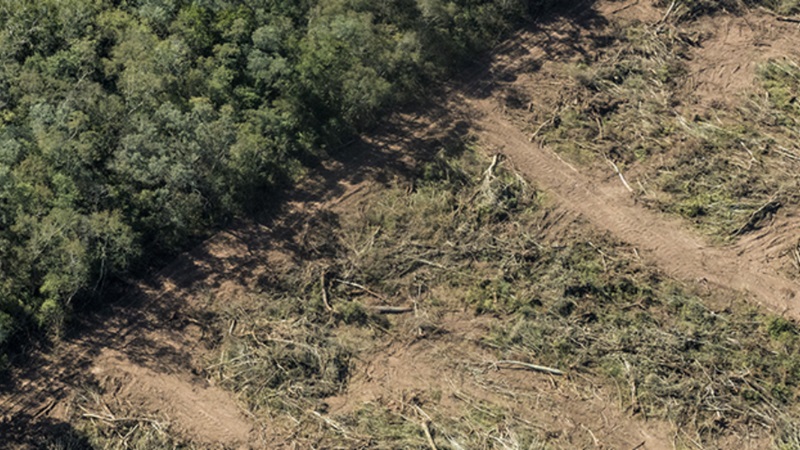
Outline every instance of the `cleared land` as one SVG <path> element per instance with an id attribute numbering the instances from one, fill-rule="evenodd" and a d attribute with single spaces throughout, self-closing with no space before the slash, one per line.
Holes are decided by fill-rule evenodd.
<path id="1" fill-rule="evenodd" d="M 657 156 L 634 162 L 602 154 L 572 153 L 559 144 L 561 129 L 540 125 L 556 115 L 531 103 L 571 90 L 574 73 L 554 65 L 580 63 L 620 52 L 618 31 L 660 26 L 665 11 L 635 2 L 602 2 L 594 9 L 520 33 L 436 106 L 416 115 L 399 115 L 319 169 L 266 220 L 223 231 L 131 291 L 110 310 L 85 323 L 53 351 L 18 371 L 0 399 L 3 435 L 11 448 L 172 448 L 731 448 L 798 448 L 800 433 L 792 428 L 800 416 L 795 403 L 800 387 L 800 336 L 792 319 L 800 315 L 792 261 L 797 242 L 797 206 L 790 197 L 752 230 L 721 242 L 710 242 L 702 227 L 628 189 L 606 158 L 618 165 L 628 185 L 646 184 Z M 767 29 L 774 17 L 757 13 L 741 17 L 720 16 L 690 23 L 663 25 L 665 32 L 704 33 L 713 28 L 729 32 L 707 34 L 689 53 L 675 93 L 692 84 L 696 102 L 685 101 L 680 108 L 708 108 L 721 87 L 758 91 L 755 68 L 769 57 L 793 57 L 798 28 L 782 22 L 782 36 L 742 38 L 745 29 Z M 728 64 L 730 41 L 740 50 Z M 531 370 L 531 363 L 551 371 Z"/>

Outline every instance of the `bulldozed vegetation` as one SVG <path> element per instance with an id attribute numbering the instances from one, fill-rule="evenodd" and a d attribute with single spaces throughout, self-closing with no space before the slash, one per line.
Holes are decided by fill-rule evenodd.
<path id="1" fill-rule="evenodd" d="M 668 423 L 676 431 L 666 437 L 681 448 L 718 447 L 733 437 L 760 436 L 785 449 L 797 444 L 800 413 L 795 404 L 800 382 L 800 331 L 792 321 L 758 311 L 741 300 L 700 292 L 666 278 L 639 261 L 633 248 L 592 232 L 586 223 L 558 223 L 558 209 L 498 158 L 484 158 L 467 144 L 464 149 L 445 151 L 418 169 L 412 193 L 405 184 L 378 188 L 358 201 L 355 215 L 335 208 L 318 210 L 308 217 L 309 228 L 295 238 L 299 259 L 267 269 L 257 287 L 216 310 L 201 305 L 209 328 L 204 375 L 232 392 L 257 422 L 270 427 L 271 446 L 318 448 L 563 448 L 587 438 L 588 433 L 548 428 L 532 401 L 527 379 L 548 379 L 561 389 L 590 389 L 634 418 Z M 85 431 L 112 448 L 158 448 L 168 442 L 156 419 L 141 418 L 132 423 L 84 415 Z M 386 385 L 358 376 L 384 353 L 404 352 L 408 370 L 425 374 L 421 381 L 408 372 L 395 374 Z"/>
<path id="2" fill-rule="evenodd" d="M 542 365 L 580 385 L 587 379 L 616 393 L 610 399 L 635 416 L 667 421 L 680 431 L 674 441 L 687 448 L 695 444 L 715 446 L 718 439 L 768 430 L 778 445 L 797 445 L 800 411 L 794 405 L 800 382 L 800 334 L 794 322 L 760 312 L 738 299 L 703 297 L 637 262 L 634 250 L 573 223 L 554 236 L 547 223 L 555 212 L 542 194 L 501 163 L 481 159 L 469 148 L 461 157 L 440 157 L 422 166 L 413 193 L 400 186 L 381 190 L 364 200 L 358 214 L 338 215 L 320 211 L 312 233 L 303 237 L 303 262 L 278 273 L 248 303 L 251 309 L 236 307 L 219 320 L 220 356 L 210 373 L 239 396 L 254 414 L 291 418 L 302 426 L 294 428 L 292 440 L 309 447 L 429 448 L 426 426 L 436 430 L 438 448 L 533 448 L 564 445 L 553 430 L 542 430 L 489 401 L 467 400 L 469 408 L 460 411 L 447 405 L 459 396 L 453 389 L 425 389 L 424 385 L 400 406 L 372 399 L 345 413 L 327 415 L 327 398 L 353 390 L 347 382 L 373 355 L 396 345 L 417 348 L 462 331 L 446 325 L 453 315 L 481 322 L 483 331 L 464 344 L 459 355 L 440 354 L 431 372 L 480 380 L 487 372 L 531 368 L 525 364 Z M 507 390 L 503 395 L 524 401 L 525 391 Z M 384 307 L 405 308 L 402 316 L 388 316 Z M 532 370 L 526 377 L 548 377 Z"/>

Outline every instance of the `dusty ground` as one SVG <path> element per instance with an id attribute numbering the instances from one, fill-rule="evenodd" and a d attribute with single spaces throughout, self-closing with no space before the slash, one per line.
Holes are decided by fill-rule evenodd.
<path id="1" fill-rule="evenodd" d="M 705 38 L 701 46 L 695 49 L 689 62 L 690 71 L 687 82 L 687 91 L 694 94 L 689 95 L 689 100 L 707 108 L 720 104 L 732 104 L 743 94 L 752 89 L 754 78 L 759 64 L 770 59 L 781 58 L 789 58 L 796 60 L 800 54 L 796 44 L 800 31 L 797 23 L 784 22 L 776 20 L 775 16 L 764 10 L 757 10 L 746 16 L 723 16 L 712 19 L 704 19 L 692 26 L 694 33 Z"/>
<path id="2" fill-rule="evenodd" d="M 132 411 L 141 418 L 163 422 L 176 434 L 205 448 L 291 448 L 283 433 L 249 416 L 230 393 L 211 384 L 202 373 L 213 353 L 206 335 L 205 310 L 236 301 L 240 294 L 256 287 L 268 267 L 296 265 L 295 245 L 317 212 L 328 209 L 345 215 L 381 184 L 401 182 L 417 151 L 449 132 L 474 132 L 488 152 L 501 152 L 562 211 L 554 228 L 585 223 L 633 246 L 632 258 L 641 258 L 689 285 L 708 285 L 764 305 L 775 311 L 800 319 L 800 285 L 780 274 L 797 239 L 798 215 L 783 209 L 772 224 L 726 247 L 711 246 L 678 219 L 666 217 L 636 204 L 615 173 L 602 174 L 569 165 L 549 149 L 531 142 L 504 112 L 500 99 L 508 83 L 539 89 L 544 100 L 554 95 L 546 79 L 537 79 L 535 72 L 520 73 L 520 63 L 572 57 L 581 39 L 601 33 L 604 26 L 619 18 L 656 23 L 663 15 L 644 1 L 602 2 L 575 21 L 556 21 L 522 33 L 498 50 L 490 63 L 452 91 L 446 107 L 420 116 L 396 118 L 391 125 L 354 145 L 347 158 L 316 169 L 307 182 L 287 199 L 283 211 L 271 222 L 242 224 L 220 233 L 180 258 L 149 281 L 138 284 L 112 309 L 83 324 L 80 332 L 66 338 L 51 354 L 35 354 L 24 368 L 16 371 L 0 395 L 0 435 L 7 448 L 37 448 L 32 432 L 60 433 L 77 421 L 112 421 Z M 414 393 L 435 389 L 444 393 L 440 408 L 456 410 L 474 398 L 503 404 L 543 430 L 559 434 L 556 442 L 564 448 L 670 449 L 677 431 L 668 423 L 645 422 L 614 402 L 615 395 L 580 377 L 561 379 L 487 367 L 480 349 L 472 343 L 481 322 L 456 310 L 443 318 L 441 337 L 420 341 L 400 339 L 362 357 L 346 392 L 329 400 L 331 414 L 346 411 L 366 402 L 401 403 Z M 800 42 L 797 24 L 775 23 L 769 15 L 756 13 L 743 17 L 723 16 L 692 25 L 711 36 L 692 56 L 690 79 L 694 82 L 695 104 L 706 107 L 729 98 L 726 92 L 747 90 L 756 64 L 768 57 L 797 56 L 795 43 Z M 97 392 L 94 410 L 75 400 Z M 736 442 L 739 448 L 763 448 L 763 440 Z M 440 355 L 446 352 L 455 363 L 442 367 Z M 507 392 L 526 392 L 523 398 Z"/>
<path id="3" fill-rule="evenodd" d="M 516 168 L 545 190 L 566 211 L 587 219 L 596 227 L 635 247 L 639 255 L 672 276 L 690 283 L 707 283 L 722 289 L 731 289 L 750 300 L 766 306 L 778 313 L 800 319 L 800 284 L 782 275 L 781 268 L 789 266 L 793 248 L 797 245 L 796 231 L 800 222 L 797 211 L 785 207 L 770 225 L 726 247 L 712 246 L 678 219 L 667 217 L 636 204 L 632 195 L 612 168 L 603 173 L 584 168 L 578 169 L 538 141 L 531 142 L 506 112 L 504 93 L 515 87 L 535 99 L 551 97 L 562 84 L 527 68 L 541 61 L 569 60 L 591 51 L 585 43 L 598 38 L 618 14 L 628 20 L 651 20 L 660 14 L 644 1 L 601 3 L 598 10 L 584 12 L 574 21 L 556 21 L 539 29 L 519 33 L 510 45 L 500 48 L 481 78 L 470 83 L 467 89 L 456 92 L 451 107 L 471 117 L 477 135 L 488 149 L 508 156 Z M 775 57 L 796 57 L 800 55 L 795 44 L 800 41 L 800 26 L 775 21 L 774 16 L 759 11 L 742 17 L 725 16 L 710 18 L 686 25 L 691 34 L 712 36 L 690 54 L 691 104 L 710 105 L 738 100 L 753 87 L 755 70 L 759 63 Z"/>

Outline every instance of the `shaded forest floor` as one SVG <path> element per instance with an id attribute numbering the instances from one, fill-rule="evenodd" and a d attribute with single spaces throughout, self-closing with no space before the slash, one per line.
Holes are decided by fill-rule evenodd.
<path id="1" fill-rule="evenodd" d="M 720 186 L 726 183 L 707 177 L 740 166 L 768 189 L 747 194 L 734 215 L 723 215 L 716 199 L 701 215 L 684 214 L 691 199 L 669 189 L 663 173 L 694 169 L 706 155 L 688 157 L 690 136 L 662 142 L 663 130 L 648 135 L 645 127 L 683 116 L 696 125 L 731 123 L 758 91 L 757 68 L 771 58 L 797 59 L 798 26 L 757 11 L 738 18 L 725 15 L 674 25 L 664 23 L 665 10 L 634 2 L 600 2 L 595 8 L 523 31 L 453 87 L 443 100 L 414 114 L 399 114 L 316 169 L 263 220 L 242 223 L 214 236 L 148 280 L 131 287 L 111 308 L 79 324 L 49 353 L 37 354 L 15 373 L 0 397 L 2 439 L 8 448 L 644 448 L 758 448 L 800 445 L 800 432 L 791 428 L 800 413 L 791 403 L 800 393 L 798 318 L 797 203 L 791 192 L 795 165 L 776 151 L 712 150 L 718 165 L 690 175 Z M 654 96 L 635 100 L 636 112 L 617 101 L 635 86 L 613 81 L 620 60 L 634 73 L 659 74 L 651 60 L 680 52 L 681 70 L 638 88 Z M 642 146 L 664 149 L 641 157 L 622 144 L 641 134 Z M 669 116 L 642 108 L 666 95 Z M 778 192 L 781 207 L 758 214 Z M 746 149 L 761 138 L 738 138 Z M 642 49 L 638 33 L 653 32 Z M 639 119 L 639 134 L 623 126 Z"/>

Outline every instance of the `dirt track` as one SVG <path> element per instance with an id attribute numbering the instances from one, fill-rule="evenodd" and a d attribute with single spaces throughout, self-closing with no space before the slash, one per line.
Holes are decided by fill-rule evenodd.
<path id="1" fill-rule="evenodd" d="M 769 307 L 774 311 L 800 318 L 800 287 L 794 282 L 778 275 L 772 267 L 740 253 L 737 247 L 715 247 L 708 244 L 678 219 L 668 217 L 637 205 L 617 176 L 604 180 L 592 179 L 559 158 L 552 150 L 529 142 L 527 137 L 499 113 L 492 100 L 465 99 L 464 103 L 473 111 L 480 138 L 488 148 L 498 151 L 509 157 L 515 167 L 549 195 L 556 199 L 562 208 L 583 216 L 599 229 L 608 231 L 617 238 L 634 246 L 642 257 L 663 270 L 669 275 L 688 282 L 702 282 L 739 291 L 752 300 Z"/>
<path id="2" fill-rule="evenodd" d="M 565 210 L 586 218 L 596 227 L 635 247 L 639 255 L 671 276 L 689 283 L 700 283 L 734 290 L 749 300 L 765 306 L 777 313 L 800 319 L 800 284 L 780 275 L 770 260 L 777 259 L 782 246 L 795 236 L 799 222 L 796 216 L 780 216 L 774 225 L 744 238 L 728 247 L 712 246 L 679 219 L 659 213 L 637 204 L 618 176 L 609 168 L 607 177 L 601 179 L 564 161 L 553 150 L 533 142 L 505 115 L 496 95 L 487 93 L 506 79 L 515 79 L 522 61 L 541 60 L 569 52 L 558 47 L 574 42 L 575 35 L 594 33 L 593 27 L 603 28 L 609 13 L 600 11 L 600 19 L 588 19 L 584 28 L 574 22 L 555 22 L 541 32 L 522 32 L 493 56 L 492 64 L 453 96 L 450 107 L 472 118 L 476 134 L 489 152 L 501 152 L 510 159 L 513 165 L 560 205 Z M 717 96 L 734 82 L 741 85 L 743 76 L 751 85 L 756 65 L 767 58 L 797 53 L 785 34 L 773 42 L 768 51 L 762 51 L 764 32 L 775 21 L 770 17 L 753 16 L 749 18 L 722 17 L 725 32 L 710 41 L 709 47 L 699 49 L 692 62 L 689 77 L 697 85 L 710 72 L 714 77 L 705 83 L 715 87 L 708 91 Z M 718 59 L 729 56 L 731 29 L 738 30 L 736 39 L 738 64 L 717 67 Z M 800 39 L 800 28 L 782 30 Z M 538 93 L 546 99 L 548 86 L 543 82 Z M 564 43 L 558 42 L 558 34 L 568 36 Z M 709 29 L 716 21 L 697 25 Z M 536 87 L 532 97 L 537 98 Z"/>

